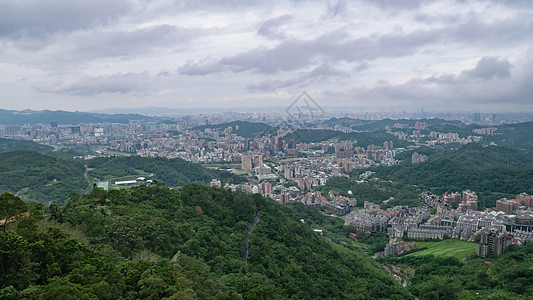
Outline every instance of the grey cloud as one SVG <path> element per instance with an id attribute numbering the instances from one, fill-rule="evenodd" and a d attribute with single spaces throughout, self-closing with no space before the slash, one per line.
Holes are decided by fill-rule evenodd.
<path id="1" fill-rule="evenodd" d="M 230 57 L 223 58 L 218 61 L 207 63 L 189 63 L 179 69 L 180 74 L 195 75 L 226 71 L 236 72 L 255 71 L 262 73 L 274 73 L 280 71 L 287 71 L 296 70 L 306 67 L 316 60 L 325 58 L 330 60 L 352 62 L 376 59 L 380 57 L 399 57 L 415 53 L 419 47 L 438 39 L 433 31 L 426 31 L 421 30 L 406 34 L 396 33 L 386 35 L 366 37 L 350 40 L 345 32 L 337 31 L 323 35 L 314 40 L 287 40 L 272 49 L 259 48 Z"/>
<path id="2" fill-rule="evenodd" d="M 129 31 L 113 31 L 107 32 L 97 31 L 85 32 L 72 36 L 70 43 L 75 48 L 67 50 L 75 57 L 80 56 L 90 58 L 136 55 L 150 52 L 154 48 L 162 48 L 171 46 L 188 41 L 194 34 L 194 30 L 186 30 L 170 25 L 156 25 Z"/>
<path id="3" fill-rule="evenodd" d="M 354 68 L 354 71 L 359 72 L 361 72 L 370 68 L 370 65 L 368 63 L 364 62 L 358 65 Z"/>
<path id="4" fill-rule="evenodd" d="M 425 30 L 418 30 L 407 33 L 397 32 L 381 35 L 372 35 L 355 39 L 350 39 L 344 31 L 336 31 L 322 35 L 313 40 L 298 40 L 292 39 L 283 41 L 273 48 L 259 48 L 215 61 L 198 63 L 190 62 L 179 69 L 182 74 L 191 75 L 201 75 L 225 71 L 234 72 L 254 71 L 262 73 L 275 73 L 281 71 L 291 71 L 307 67 L 317 60 L 326 59 L 334 61 L 357 62 L 373 60 L 384 57 L 400 57 L 413 55 L 423 47 L 432 45 L 439 42 L 466 43 L 495 47 L 501 46 L 506 47 L 515 43 L 520 43 L 533 36 L 533 21 L 527 21 L 512 19 L 489 23 L 482 22 L 477 18 L 472 18 L 458 25 Z"/>
<path id="5" fill-rule="evenodd" d="M 190 61 L 188 62 L 177 70 L 179 74 L 194 76 L 199 76 L 206 75 L 223 71 L 223 66 L 220 65 L 213 61 L 205 60 L 201 62 L 194 62 Z"/>
<path id="6" fill-rule="evenodd" d="M 485 80 L 493 79 L 494 77 L 505 78 L 512 76 L 510 70 L 512 65 L 509 61 L 505 60 L 500 60 L 495 57 L 484 57 L 477 63 L 476 67 L 470 70 L 465 70 L 462 74 L 467 77 L 474 78 L 481 78 Z"/>
<path id="7" fill-rule="evenodd" d="M 328 5 L 327 13 L 328 17 L 333 17 L 344 14 L 346 10 L 347 6 L 347 1 L 345 0 L 337 0 L 335 1 L 331 1 Z"/>
<path id="8" fill-rule="evenodd" d="M 89 1 L 79 0 L 26 0 L 22 1 L 16 0 L 5 0 L 0 2 L 0 37 L 16 38 L 23 36 L 41 36 L 57 32 L 68 32 L 106 23 L 131 10 L 132 6 L 130 1 L 124 0 L 109 1 L 105 0 L 93 0 Z"/>
<path id="9" fill-rule="evenodd" d="M 146 54 L 158 49 L 172 49 L 176 51 L 186 47 L 188 41 L 198 33 L 195 29 L 185 29 L 170 25 L 156 25 L 130 30 L 111 30 L 99 29 L 79 31 L 68 34 L 57 35 L 53 40 L 41 41 L 23 39 L 18 42 L 16 50 L 20 53 L 27 52 L 36 52 L 23 62 L 27 64 L 44 66 L 85 62 L 108 57 L 131 57 Z"/>
<path id="10" fill-rule="evenodd" d="M 288 21 L 292 19 L 292 15 L 282 15 L 282 16 L 272 19 L 266 21 L 262 23 L 259 27 L 257 31 L 259 35 L 267 37 L 271 39 L 281 39 L 285 38 L 285 34 L 279 27 L 284 24 Z"/>
<path id="11" fill-rule="evenodd" d="M 400 1 L 396 0 L 374 0 L 370 1 L 365 1 L 365 2 L 376 6 L 383 9 L 394 9 L 398 10 L 407 9 L 413 9 L 417 8 L 422 5 L 424 1 L 422 0 L 404 0 Z"/>
<path id="12" fill-rule="evenodd" d="M 324 63 L 308 72 L 303 72 L 297 77 L 286 80 L 270 80 L 262 82 L 258 84 L 253 84 L 246 87 L 250 90 L 265 91 L 274 91 L 281 88 L 285 88 L 293 86 L 303 86 L 311 82 L 315 82 L 319 81 L 323 83 L 329 79 L 341 76 L 346 76 L 347 74 L 342 71 L 337 69 L 328 63 Z"/>
<path id="13" fill-rule="evenodd" d="M 118 73 L 105 76 L 90 77 L 88 76 L 82 78 L 74 82 L 51 86 L 46 86 L 34 87 L 39 91 L 51 93 L 89 96 L 91 95 L 112 94 L 129 94 L 135 92 L 145 92 L 148 88 L 149 77 L 147 72 L 142 73 Z"/>
<path id="14" fill-rule="evenodd" d="M 479 17 L 473 17 L 455 26 L 448 27 L 442 29 L 442 35 L 449 41 L 480 44 L 484 46 L 497 47 L 508 47 L 513 44 L 522 43 L 526 40 L 533 38 L 533 15 L 530 10 L 529 12 L 523 12 L 523 15 L 517 16 L 503 20 L 491 22 L 482 21 Z"/>
<path id="15" fill-rule="evenodd" d="M 526 62 L 513 75 L 516 80 L 505 80 L 512 75 L 507 73 L 512 65 L 508 62 L 485 57 L 480 60 L 474 69 L 466 70 L 457 74 L 443 74 L 420 79 L 413 79 L 401 84 L 380 83 L 371 88 L 356 88 L 343 95 L 349 98 L 370 101 L 377 103 L 401 103 L 405 105 L 426 105 L 437 109 L 456 110 L 470 109 L 480 104 L 489 105 L 496 107 L 506 108 L 520 106 L 527 108 L 533 107 L 533 86 L 529 83 L 533 82 L 533 61 Z M 492 80 L 478 80 L 479 78 Z"/>
<path id="16" fill-rule="evenodd" d="M 448 14 L 430 15 L 426 13 L 417 13 L 414 18 L 417 22 L 432 24 L 440 22 L 448 24 L 454 24 L 461 21 L 461 16 L 458 14 Z"/>
<path id="17" fill-rule="evenodd" d="M 266 3 L 262 0 L 204 0 L 200 1 L 196 0 L 183 0 L 179 1 L 175 1 L 173 5 L 178 9 L 195 10 L 233 10 L 237 7 L 253 7 L 264 4 Z"/>

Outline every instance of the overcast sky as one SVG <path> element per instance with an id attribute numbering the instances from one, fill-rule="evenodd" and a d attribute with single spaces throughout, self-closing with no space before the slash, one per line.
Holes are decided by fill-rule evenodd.
<path id="1" fill-rule="evenodd" d="M 197 0 L 0 0 L 0 109 L 38 109 L 93 110 L 122 107 L 126 108 L 151 106 L 177 108 L 287 106 L 304 90 L 323 106 L 350 106 L 366 108 L 419 110 L 423 106 L 426 111 L 533 111 L 533 2 L 525 0 L 491 1 L 449 1 L 383 0 L 359 1 Z"/>

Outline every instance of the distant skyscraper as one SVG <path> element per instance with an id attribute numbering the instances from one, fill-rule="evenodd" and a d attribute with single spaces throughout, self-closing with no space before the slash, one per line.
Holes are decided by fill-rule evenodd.
<path id="1" fill-rule="evenodd" d="M 481 119 L 480 113 L 475 113 L 474 116 L 474 122 L 478 123 L 479 121 L 480 123 Z"/>

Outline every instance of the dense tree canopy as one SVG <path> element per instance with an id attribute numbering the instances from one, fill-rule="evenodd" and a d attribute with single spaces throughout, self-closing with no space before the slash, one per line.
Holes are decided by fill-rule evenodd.
<path id="1" fill-rule="evenodd" d="M 107 192 L 97 188 L 88 196 L 72 198 L 66 206 L 54 207 L 53 218 L 60 223 L 42 231 L 38 229 L 9 231 L 0 236 L 2 270 L 6 270 L 0 286 L 1 293 L 10 293 L 16 297 L 31 295 L 49 299 L 65 295 L 81 298 L 113 299 L 118 297 L 159 299 L 164 297 L 274 299 L 295 297 L 307 299 L 318 298 L 410 298 L 409 293 L 364 253 L 342 246 L 314 233 L 309 224 L 300 222 L 301 211 L 291 206 L 281 206 L 257 195 L 251 195 L 195 185 L 188 185 L 178 190 L 171 190 L 161 186 L 141 187 Z M 255 215 L 260 215 L 260 220 L 249 238 L 249 255 L 247 263 L 243 262 L 244 241 Z M 59 229 L 59 225 L 77 229 L 87 244 L 82 244 Z M 315 224 L 324 223 L 324 217 L 317 215 Z"/>

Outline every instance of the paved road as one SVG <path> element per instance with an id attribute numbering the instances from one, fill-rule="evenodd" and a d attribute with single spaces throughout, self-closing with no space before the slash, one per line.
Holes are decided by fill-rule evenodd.
<path id="1" fill-rule="evenodd" d="M 260 220 L 259 214 L 258 216 L 256 213 L 254 220 L 250 225 L 245 240 L 245 245 L 244 250 L 242 256 L 243 261 L 246 265 L 249 254 L 249 235 L 252 234 L 255 227 Z"/>

